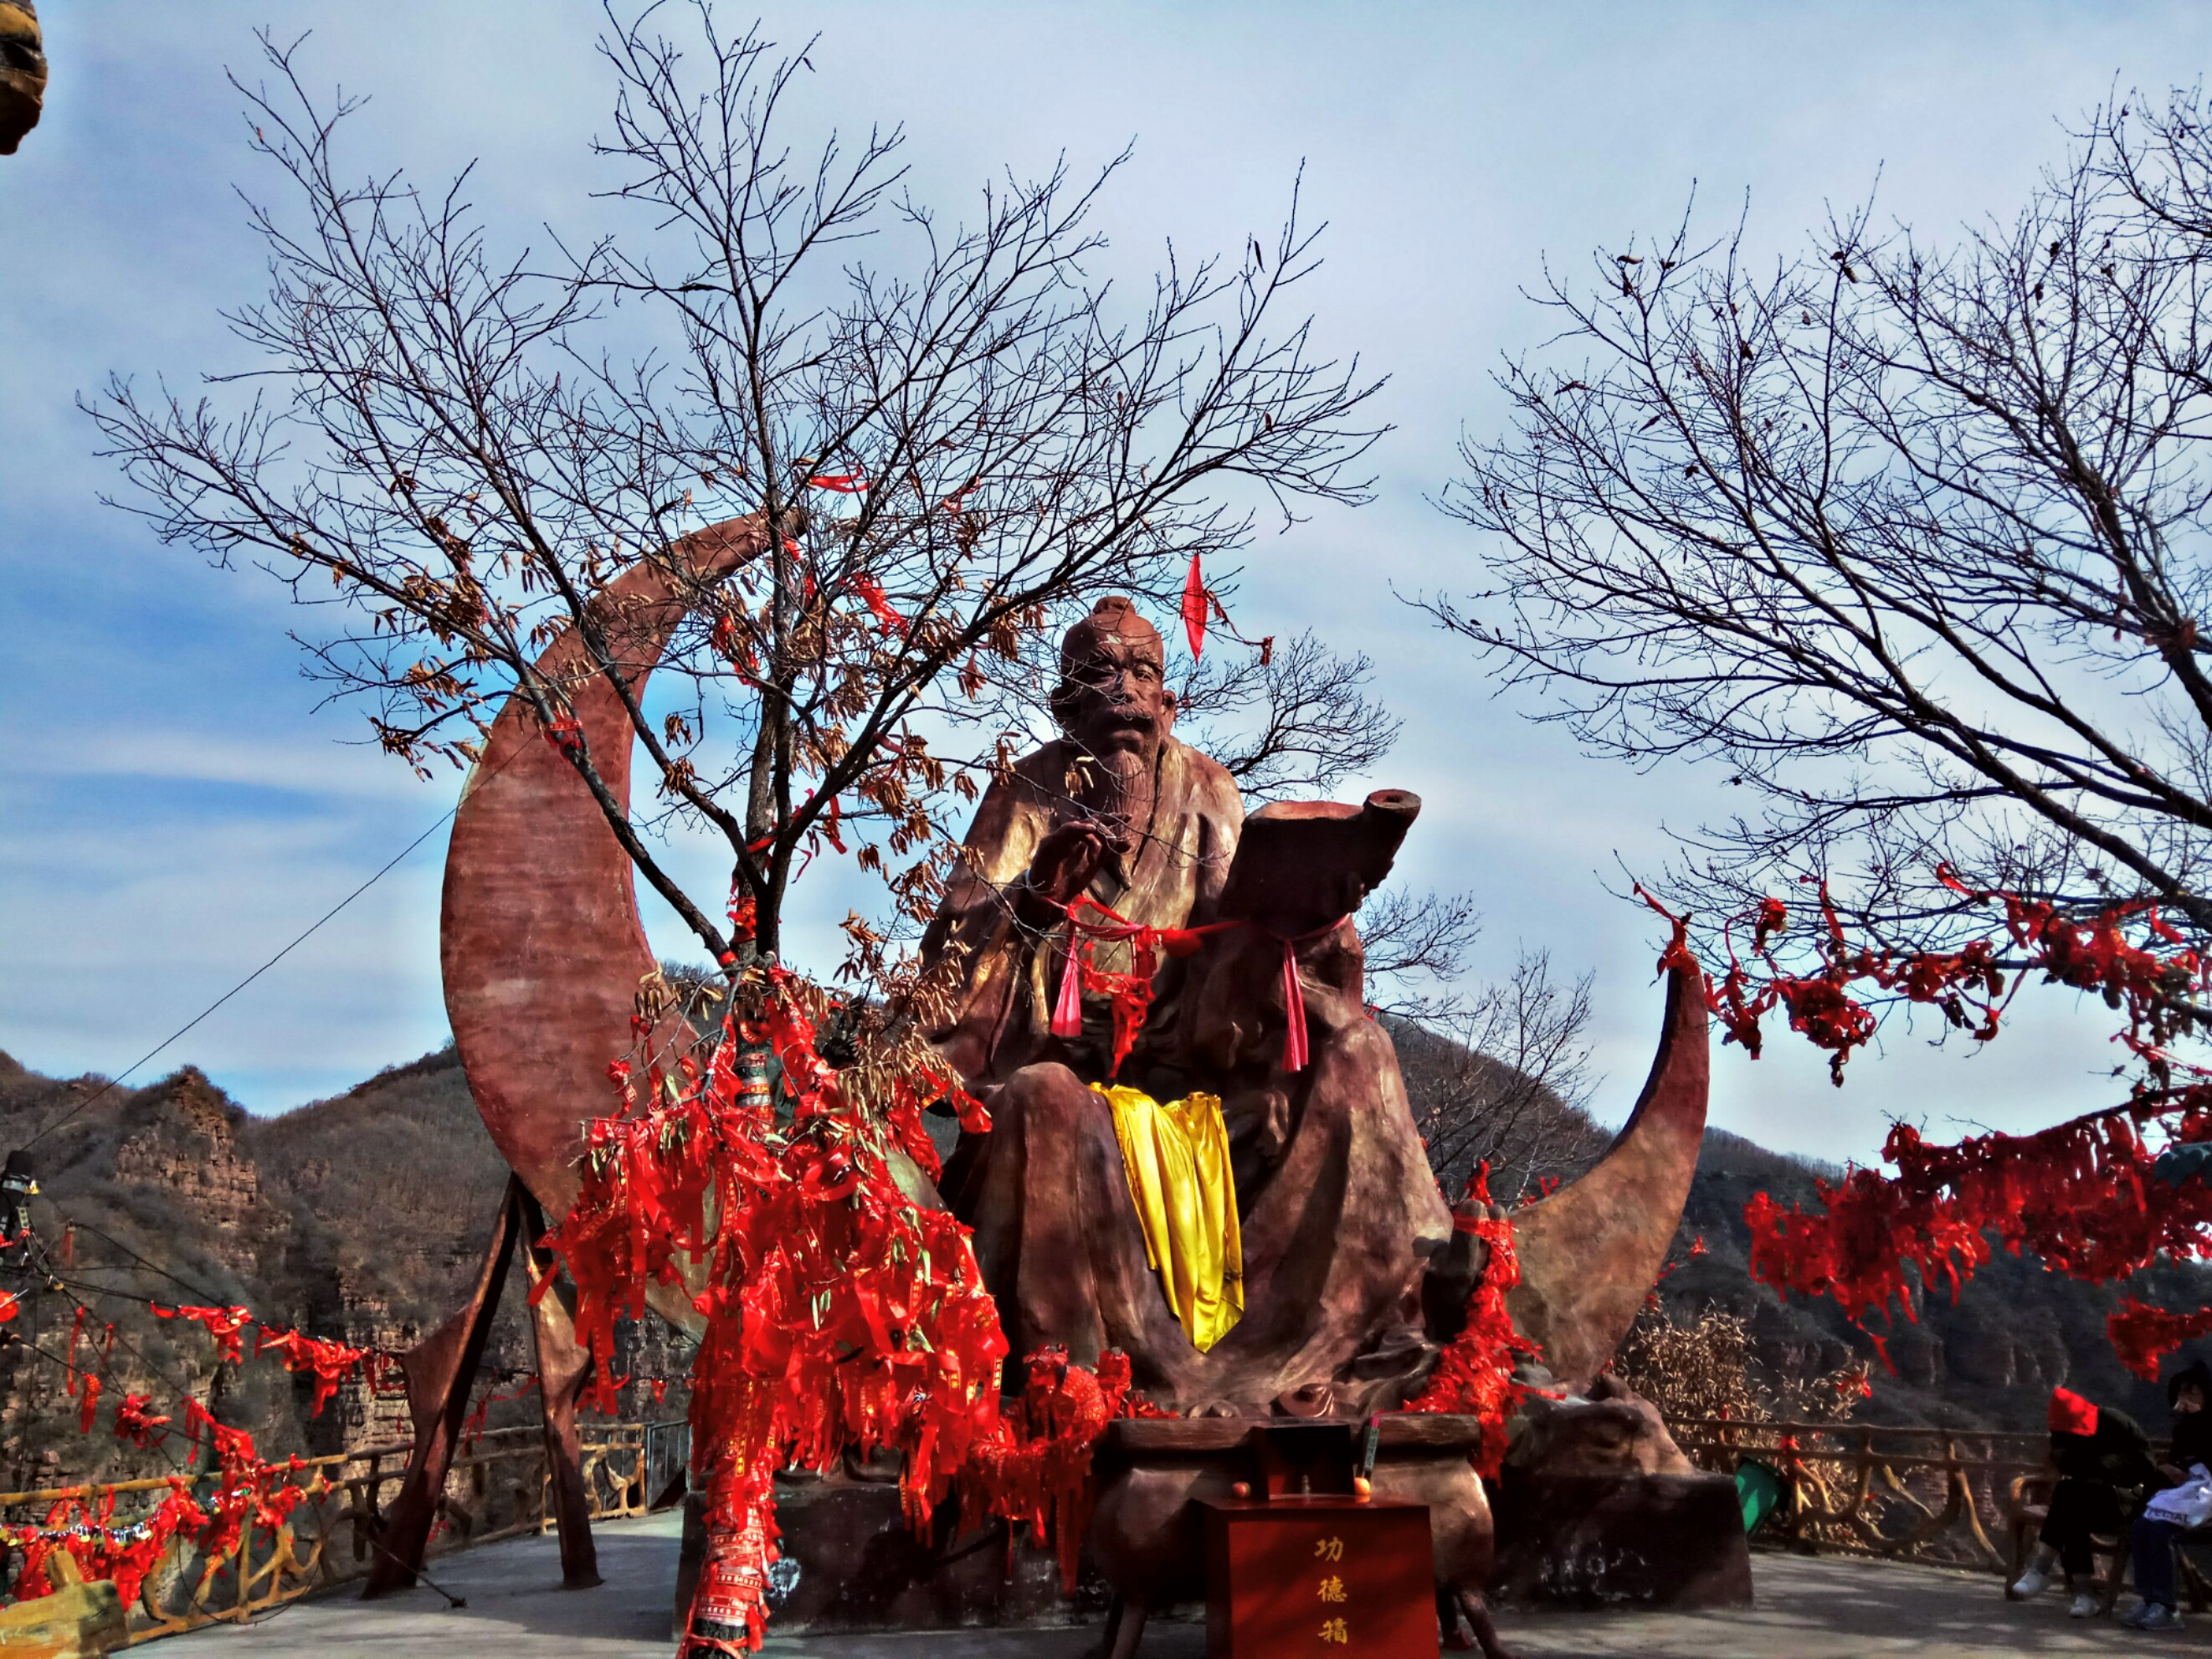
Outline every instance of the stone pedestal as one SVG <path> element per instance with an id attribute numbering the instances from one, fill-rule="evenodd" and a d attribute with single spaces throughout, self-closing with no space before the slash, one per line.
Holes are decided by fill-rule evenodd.
<path id="1" fill-rule="evenodd" d="M 1202 1600 L 1206 1595 L 1204 1543 L 1197 1501 L 1229 1499 L 1237 1480 L 1250 1480 L 1249 1419 L 1121 1419 L 1109 1425 L 1094 1461 L 1101 1486 L 1090 1537 L 1106 1580 L 1133 1601 L 1154 1608 Z M 1492 1524 L 1483 1488 L 1468 1462 L 1481 1437 L 1476 1419 L 1448 1415 L 1405 1413 L 1382 1416 L 1371 1485 L 1375 1497 L 1425 1504 L 1430 1511 L 1432 1581 L 1437 1587 L 1479 1589 L 1491 1565 Z M 1342 1426 L 1359 1431 L 1364 1424 L 1348 1419 Z"/>
<path id="2" fill-rule="evenodd" d="M 1509 1602 L 1545 1601 L 1583 1606 L 1636 1604 L 1680 1608 L 1747 1606 L 1753 1600 L 1749 1553 L 1734 1482 L 1721 1474 L 1548 1474 L 1508 1466 L 1500 1482 L 1497 1508 L 1498 1553 L 1489 1586 L 1493 1595 Z"/>
<path id="3" fill-rule="evenodd" d="M 1064 1595 L 1057 1559 L 997 1521 L 956 1538 L 957 1504 L 944 1505 L 932 1538 L 927 1543 L 907 1528 L 896 1485 L 836 1480 L 780 1483 L 776 1492 L 781 1559 L 770 1566 L 769 1607 L 778 1635 L 912 1629 L 1062 1626 L 1095 1621 L 1104 1615 L 1109 1595 L 1086 1554 L 1075 1595 Z M 696 1494 L 687 1503 L 684 1559 L 674 1614 L 680 1628 L 705 1540 Z"/>

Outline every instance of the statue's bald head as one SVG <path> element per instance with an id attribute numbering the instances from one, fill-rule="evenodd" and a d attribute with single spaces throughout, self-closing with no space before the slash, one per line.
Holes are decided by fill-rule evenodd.
<path id="1" fill-rule="evenodd" d="M 1164 649 L 1160 634 L 1125 597 L 1113 596 L 1099 600 L 1090 614 L 1068 629 L 1060 651 L 1060 680 L 1051 696 L 1052 712 L 1068 735 L 1094 755 L 1126 748 L 1154 754 L 1175 718 L 1176 697 L 1164 683 Z"/>
<path id="2" fill-rule="evenodd" d="M 1073 625 L 1064 636 L 1060 653 L 1060 671 L 1065 678 L 1077 665 L 1096 655 L 1102 642 L 1109 638 L 1125 641 L 1132 647 L 1142 649 L 1148 645 L 1152 661 L 1164 666 L 1164 651 L 1162 636 L 1125 596 L 1109 596 L 1097 601 L 1090 615 Z"/>

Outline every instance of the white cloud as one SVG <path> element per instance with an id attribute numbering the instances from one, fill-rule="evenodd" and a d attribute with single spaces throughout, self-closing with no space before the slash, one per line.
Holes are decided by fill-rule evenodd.
<path id="1" fill-rule="evenodd" d="M 39 732 L 11 755 L 15 775 L 55 781 L 138 780 L 234 787 L 323 797 L 363 797 L 392 802 L 427 802 L 432 794 L 402 763 L 365 744 L 346 746 L 329 738 L 283 739 L 180 730 L 112 729 Z"/>

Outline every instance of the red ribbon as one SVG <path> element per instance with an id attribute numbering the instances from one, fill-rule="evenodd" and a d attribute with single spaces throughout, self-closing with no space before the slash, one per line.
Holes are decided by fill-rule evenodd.
<path id="1" fill-rule="evenodd" d="M 1304 999 L 1294 943 L 1287 938 L 1282 941 L 1282 975 L 1287 1018 L 1282 1062 L 1285 1070 L 1293 1074 L 1304 1069 L 1310 1060 L 1309 1040 Z"/>
<path id="2" fill-rule="evenodd" d="M 1191 929 L 1164 929 L 1133 922 L 1086 895 L 1066 908 L 1070 924 L 1069 940 L 1050 1026 L 1053 1036 L 1071 1039 L 1082 1034 L 1081 1000 L 1085 967 L 1081 955 L 1086 934 L 1091 939 L 1134 942 L 1139 975 L 1149 981 L 1150 964 L 1158 952 L 1182 957 L 1194 953 L 1203 936 L 1242 927 L 1269 932 L 1256 921 L 1221 921 Z M 1308 1026 L 1297 957 L 1297 947 L 1331 933 L 1349 917 L 1339 917 L 1318 928 L 1293 937 L 1270 934 L 1282 945 L 1282 979 L 1287 1024 L 1281 1061 L 1286 1073 L 1303 1072 L 1310 1061 Z M 1086 921 L 1080 913 L 1086 908 L 1099 913 L 1105 921 Z M 1117 1036 L 1116 1066 L 1129 1046 Z M 1141 1024 L 1144 1008 L 1137 1007 L 1134 1023 Z"/>
<path id="3" fill-rule="evenodd" d="M 1062 1038 L 1079 1037 L 1082 1029 L 1081 1007 L 1082 963 L 1079 954 L 1081 945 L 1079 925 L 1071 920 L 1071 929 L 1050 1030 L 1053 1035 Z"/>
<path id="4" fill-rule="evenodd" d="M 1182 596 L 1180 610 L 1194 660 L 1200 659 L 1205 635 L 1209 596 L 1203 580 L 1200 554 L 1194 552 L 1189 563 L 1185 586 Z"/>
<path id="5" fill-rule="evenodd" d="M 1283 985 L 1287 1021 L 1282 1062 L 1285 1071 L 1294 1073 L 1304 1070 L 1310 1059 L 1306 1014 L 1297 957 L 1297 947 L 1328 936 L 1349 920 L 1348 915 L 1335 919 L 1314 930 L 1292 937 L 1273 935 L 1282 945 Z M 1260 923 L 1247 924 L 1259 928 Z"/>

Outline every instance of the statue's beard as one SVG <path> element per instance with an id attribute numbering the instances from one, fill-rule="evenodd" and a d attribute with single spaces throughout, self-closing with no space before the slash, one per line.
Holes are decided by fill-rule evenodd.
<path id="1" fill-rule="evenodd" d="M 1135 746 L 1101 745 L 1088 757 L 1084 766 L 1084 782 L 1079 795 L 1082 804 L 1098 817 L 1117 822 L 1127 833 L 1139 830 L 1150 821 L 1154 783 L 1154 766 L 1158 746 L 1156 739 Z"/>

